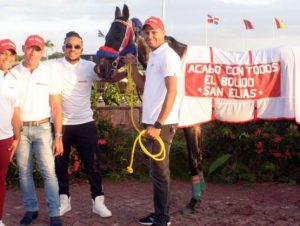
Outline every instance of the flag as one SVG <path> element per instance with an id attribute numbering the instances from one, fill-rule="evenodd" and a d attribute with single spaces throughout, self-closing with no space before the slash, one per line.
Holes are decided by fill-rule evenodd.
<path id="1" fill-rule="evenodd" d="M 246 30 L 250 29 L 254 29 L 254 27 L 252 23 L 248 20 L 245 19 L 243 20 L 245 25 Z"/>
<path id="2" fill-rule="evenodd" d="M 207 16 L 207 23 L 212 23 L 216 25 L 220 24 L 219 23 L 219 18 L 213 16 L 209 14 Z"/>
<path id="3" fill-rule="evenodd" d="M 282 29 L 286 28 L 286 26 L 284 22 L 278 18 L 274 18 L 275 20 L 276 25 L 277 29 Z"/>
<path id="4" fill-rule="evenodd" d="M 105 37 L 105 35 L 100 31 L 102 30 L 98 30 L 98 37 Z"/>

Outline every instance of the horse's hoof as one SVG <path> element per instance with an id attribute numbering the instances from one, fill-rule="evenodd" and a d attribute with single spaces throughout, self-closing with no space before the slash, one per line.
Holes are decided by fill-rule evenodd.
<path id="1" fill-rule="evenodd" d="M 180 212 L 184 215 L 189 215 L 194 213 L 195 211 L 196 210 L 186 207 L 183 208 L 183 210 L 182 208 Z"/>
<path id="2" fill-rule="evenodd" d="M 197 200 L 193 198 L 192 198 L 188 204 L 182 209 L 181 208 L 181 213 L 185 215 L 192 214 L 195 212 L 195 207 L 197 203 L 197 202 L 201 202 L 201 200 Z"/>

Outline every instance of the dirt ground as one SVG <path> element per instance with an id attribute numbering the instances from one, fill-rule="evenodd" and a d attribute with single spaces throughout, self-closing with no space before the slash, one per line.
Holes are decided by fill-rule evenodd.
<path id="1" fill-rule="evenodd" d="M 207 191 L 203 196 L 202 202 L 194 216 L 189 216 L 186 218 L 195 218 L 199 221 L 196 225 L 228 225 L 233 226 L 250 225 L 257 226 L 255 225 L 267 226 L 272 225 L 283 226 L 287 225 L 292 226 L 300 225 L 300 185 L 290 186 L 285 184 L 265 183 L 249 186 L 241 184 L 211 184 L 209 183 L 207 187 Z M 184 217 L 182 222 L 184 226 Z"/>
<path id="2" fill-rule="evenodd" d="M 180 211 L 191 198 L 191 186 L 189 181 L 173 180 L 171 184 L 170 210 L 172 226 L 296 226 L 300 225 L 300 185 L 291 186 L 286 184 L 266 183 L 251 185 L 241 184 L 222 184 L 208 183 L 207 188 L 203 196 L 202 201 L 197 207 L 195 214 L 183 215 Z M 75 184 L 71 185 L 72 210 L 66 214 L 61 218 L 65 226 L 135 226 L 139 225 L 137 220 L 142 217 L 153 211 L 152 192 L 151 182 L 123 181 L 114 182 L 104 180 L 105 201 L 107 205 L 111 210 L 114 216 L 108 219 L 104 219 L 91 212 L 91 201 L 89 191 L 89 186 L 87 183 Z M 11 190 L 7 191 L 3 221 L 8 226 L 12 226 L 19 225 L 19 221 L 23 215 L 25 210 L 22 204 L 22 197 L 19 189 Z M 38 219 L 34 221 L 33 226 L 45 226 L 49 225 L 49 221 L 47 211 L 47 207 L 42 188 L 38 188 L 37 193 L 39 198 L 40 210 Z"/>

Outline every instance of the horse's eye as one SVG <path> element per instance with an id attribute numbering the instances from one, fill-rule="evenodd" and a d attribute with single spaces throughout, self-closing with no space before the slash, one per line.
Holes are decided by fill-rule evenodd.
<path id="1" fill-rule="evenodd" d="M 119 40 L 121 38 L 121 34 L 116 34 L 115 36 L 114 34 L 114 39 L 117 40 Z"/>

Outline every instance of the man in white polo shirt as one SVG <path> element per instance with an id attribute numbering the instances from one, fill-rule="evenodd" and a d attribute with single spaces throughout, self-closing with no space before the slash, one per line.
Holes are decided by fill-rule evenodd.
<path id="1" fill-rule="evenodd" d="M 0 116 L 1 114 L 0 121 L 0 226 L 5 226 L 3 222 L 2 222 L 4 202 L 6 189 L 5 188 L 6 177 L 9 164 L 12 159 L 15 152 L 20 139 L 20 130 L 21 126 L 20 121 L 20 112 L 19 108 L 16 94 L 17 90 L 17 79 L 9 73 L 9 69 L 14 65 L 16 56 L 16 46 L 10 39 L 0 40 Z"/>
<path id="2" fill-rule="evenodd" d="M 146 129 L 147 143 L 148 150 L 153 154 L 157 154 L 160 150 L 160 144 L 155 140 L 160 136 L 164 143 L 166 151 L 166 155 L 165 159 L 161 161 L 156 161 L 150 158 L 150 171 L 153 187 L 154 213 L 140 219 L 139 223 L 143 225 L 162 226 L 170 225 L 169 208 L 169 187 L 170 183 L 169 156 L 170 147 L 176 130 L 176 125 L 178 124 L 179 100 L 177 93 L 177 79 L 180 73 L 181 62 L 177 53 L 172 49 L 168 45 L 165 41 L 165 30 L 162 21 L 156 17 L 151 17 L 144 22 L 143 31 L 144 38 L 147 44 L 152 51 L 150 54 L 145 76 L 140 73 L 136 64 L 137 59 L 132 55 L 126 55 L 126 62 L 131 63 L 132 65 L 133 78 L 139 90 L 143 91 L 143 110 L 142 121 Z"/>
<path id="3" fill-rule="evenodd" d="M 93 117 L 93 112 L 91 108 L 90 97 L 91 95 L 92 81 L 100 79 L 94 71 L 95 63 L 80 58 L 83 48 L 83 41 L 81 37 L 77 32 L 72 31 L 67 33 L 63 45 L 64 57 L 57 60 L 53 63 L 56 67 L 59 75 L 62 81 L 63 111 L 63 136 L 64 154 L 55 160 L 56 166 L 56 173 L 58 178 L 59 186 L 60 202 L 61 206 L 60 213 L 62 215 L 71 210 L 71 199 L 69 191 L 68 168 L 70 150 L 71 146 L 74 146 L 84 165 L 84 169 L 90 184 L 91 195 L 93 207 L 93 212 L 103 217 L 108 217 L 112 216 L 111 211 L 104 205 L 104 194 L 102 188 L 102 180 L 100 172 L 100 165 L 99 152 L 97 142 L 97 129 Z"/>
<path id="4" fill-rule="evenodd" d="M 62 127 L 61 86 L 56 74 L 51 66 L 40 62 L 45 47 L 43 38 L 38 35 L 30 35 L 26 40 L 23 46 L 24 60 L 18 65 L 11 70 L 11 73 L 17 77 L 19 86 L 19 92 L 22 126 L 22 130 L 20 143 L 16 153 L 16 158 L 19 169 L 20 188 L 23 194 L 23 201 L 26 211 L 25 215 L 20 222 L 21 225 L 30 225 L 32 221 L 38 217 L 38 204 L 32 172 L 33 168 L 33 151 L 44 180 L 44 188 L 50 219 L 50 226 L 62 226 L 59 215 L 59 205 L 58 184 L 55 169 L 54 157 L 63 153 L 62 138 Z M 53 140 L 50 123 L 49 119 L 51 115 L 54 123 L 55 136 Z"/>

